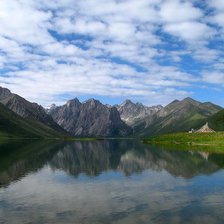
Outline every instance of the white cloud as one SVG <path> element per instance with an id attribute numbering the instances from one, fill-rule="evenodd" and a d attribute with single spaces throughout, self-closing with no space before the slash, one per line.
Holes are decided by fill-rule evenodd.
<path id="1" fill-rule="evenodd" d="M 207 47 L 202 47 L 198 46 L 192 50 L 192 54 L 195 59 L 199 61 L 210 62 L 212 62 L 217 61 L 221 54 L 222 53 L 218 50 L 211 49 Z"/>
<path id="2" fill-rule="evenodd" d="M 109 27 L 108 32 L 109 30 L 110 36 L 111 37 L 116 39 L 114 40 L 119 40 L 124 41 L 130 38 L 133 38 L 135 34 L 135 27 L 133 27 L 133 25 L 126 23 L 112 23 Z"/>
<path id="3" fill-rule="evenodd" d="M 219 31 L 220 33 L 219 38 L 222 38 L 223 40 L 224 30 L 224 2 L 221 0 L 211 0 L 210 2 L 209 0 L 209 5 L 213 10 L 213 12 L 211 16 L 207 18 L 208 22 L 210 22 L 212 24 L 217 26 L 223 30 Z"/>
<path id="4" fill-rule="evenodd" d="M 180 22 L 193 21 L 202 17 L 203 14 L 199 8 L 195 8 L 190 2 L 182 2 L 178 0 L 167 0 L 169 1 L 164 1 L 160 8 L 160 12 L 159 14 L 164 22 L 167 23 L 176 23 Z"/>
<path id="5" fill-rule="evenodd" d="M 220 10 L 224 10 L 224 1 L 222 0 L 210 0 L 208 3 L 209 5 L 213 7 L 217 10 L 222 11 Z"/>
<path id="6" fill-rule="evenodd" d="M 198 22 L 180 22 L 182 23 L 169 24 L 165 25 L 164 30 L 169 33 L 175 36 L 182 38 L 183 40 L 190 41 L 198 41 L 203 40 L 209 38 L 213 35 L 213 33 L 212 29 L 205 24 Z"/>
<path id="7" fill-rule="evenodd" d="M 224 28 L 224 12 L 220 13 L 218 13 L 212 17 L 212 22 L 218 25 L 219 26 Z"/>
<path id="8" fill-rule="evenodd" d="M 219 84 L 224 85 L 224 72 L 205 72 L 202 77 L 203 77 L 203 81 L 207 82 L 208 83 L 215 84 Z"/>
<path id="9" fill-rule="evenodd" d="M 49 26 L 49 20 L 52 16 L 52 12 L 46 12 L 35 9 L 31 7 L 27 4 L 23 4 L 19 1 L 8 0 L 10 1 L 2 0 L 4 1 L 0 1 L 0 35 L 13 39 L 15 39 L 21 43 L 28 44 L 32 44 L 36 45 L 45 43 L 53 39 L 46 30 Z"/>
<path id="10" fill-rule="evenodd" d="M 164 31 L 183 40 L 191 43 L 197 41 L 204 41 L 212 37 L 215 33 L 213 29 L 207 25 L 205 21 L 203 21 L 204 13 L 200 8 L 196 7 L 190 1 L 170 0 L 168 1 L 164 1 L 160 8 L 159 14 L 161 18 L 163 23 Z"/>
<path id="11" fill-rule="evenodd" d="M 209 24 L 213 23 L 222 24 L 222 11 L 217 9 L 221 2 L 213 0 L 209 7 L 214 7 L 215 13 L 211 20 L 201 8 L 194 6 L 193 1 L 135 0 L 87 0 L 83 1 L 67 0 L 62 1 L 26 0 L 0 0 L 0 68 L 10 71 L 0 77 L 0 84 L 9 88 L 13 91 L 33 101 L 37 101 L 45 105 L 54 101 L 61 101 L 60 95 L 101 95 L 111 97 L 137 97 L 143 100 L 147 98 L 160 99 L 161 102 L 168 102 L 172 97 L 189 95 L 193 92 L 187 89 L 200 80 L 200 76 L 191 75 L 182 63 L 186 55 L 196 61 L 203 63 L 220 63 L 221 50 L 214 49 L 207 44 L 218 35 L 217 30 Z M 176 38 L 166 38 L 166 33 Z"/>
<path id="12" fill-rule="evenodd" d="M 81 50 L 77 47 L 71 44 L 60 43 L 58 42 L 54 42 L 43 46 L 41 49 L 47 54 L 52 55 L 54 57 L 61 56 L 65 56 L 65 57 L 77 55 Z"/>

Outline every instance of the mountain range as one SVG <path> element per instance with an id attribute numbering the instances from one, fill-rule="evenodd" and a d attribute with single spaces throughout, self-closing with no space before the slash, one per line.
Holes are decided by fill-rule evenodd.
<path id="1" fill-rule="evenodd" d="M 120 115 L 116 107 L 109 107 L 101 103 L 97 100 L 93 99 L 88 100 L 82 104 L 76 97 L 75 99 L 68 101 L 65 105 L 58 107 L 50 108 L 49 113 L 57 124 L 64 128 L 67 131 L 71 133 L 75 136 L 86 136 L 90 137 L 101 136 L 105 137 L 124 136 L 132 135 L 132 128 L 130 127 L 121 120 Z"/>
<path id="2" fill-rule="evenodd" d="M 113 106 L 109 105 L 103 105 L 100 101 L 93 99 L 88 100 L 84 102 L 80 102 L 77 98 L 70 100 L 65 104 L 61 106 L 52 105 L 50 108 L 46 109 L 35 103 L 30 102 L 18 95 L 5 88 L 0 87 L 0 135 L 21 137 L 22 136 L 28 137 L 51 138 L 70 136 L 77 137 L 109 137 L 142 136 L 149 136 L 174 132 L 187 131 L 198 128 L 208 121 L 210 126 L 216 130 L 224 130 L 224 111 L 222 107 L 209 102 L 202 103 L 190 98 L 186 98 L 180 101 L 176 99 L 165 107 L 158 105 L 149 107 L 139 103 L 134 103 L 130 100 L 125 100 L 122 104 Z"/>

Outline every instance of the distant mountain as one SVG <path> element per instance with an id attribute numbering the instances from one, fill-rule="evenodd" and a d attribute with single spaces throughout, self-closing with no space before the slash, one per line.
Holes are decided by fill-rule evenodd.
<path id="1" fill-rule="evenodd" d="M 57 107 L 56 104 L 51 104 L 49 107 L 45 108 L 45 112 L 48 114 L 50 114 L 52 110 L 53 110 Z"/>
<path id="2" fill-rule="evenodd" d="M 125 100 L 122 104 L 118 105 L 115 105 L 120 114 L 122 120 L 127 124 L 131 126 L 135 124 L 138 120 L 143 119 L 148 116 L 150 116 L 156 113 L 163 108 L 161 105 L 160 105 L 149 107 L 137 102 L 138 103 L 134 103 L 130 100 Z"/>
<path id="3" fill-rule="evenodd" d="M 115 107 L 109 107 L 106 105 L 104 105 L 97 100 L 91 99 L 81 104 L 77 98 L 75 99 L 68 101 L 65 105 L 58 107 L 50 109 L 49 113 L 53 118 L 55 122 L 69 132 L 76 136 L 92 137 L 99 136 L 109 137 L 110 136 L 127 136 L 132 134 L 132 129 L 123 122 L 120 117 L 119 113 Z"/>
<path id="4" fill-rule="evenodd" d="M 224 131 L 224 110 L 222 110 L 218 112 L 212 116 L 208 119 L 209 126 L 216 131 Z"/>
<path id="5" fill-rule="evenodd" d="M 41 123 L 37 121 L 24 118 L 23 118 L 0 103 L 0 138 L 55 138 L 64 137 L 64 135 Z"/>
<path id="6" fill-rule="evenodd" d="M 158 111 L 158 113 L 154 114 L 143 119 L 138 122 L 134 124 L 134 131 L 136 135 L 150 136 L 164 133 L 168 133 L 184 131 L 188 131 L 194 128 L 194 129 L 198 128 L 202 125 L 207 121 L 209 117 L 213 115 L 222 109 L 221 107 L 214 104 L 208 102 L 204 103 L 199 102 L 190 98 L 186 98 L 181 101 L 176 100 L 172 102 L 165 107 Z"/>
<path id="7" fill-rule="evenodd" d="M 37 121 L 57 131 L 65 134 L 66 132 L 58 125 L 53 120 L 51 116 L 46 113 L 45 109 L 41 106 L 35 103 L 30 102 L 18 95 L 11 93 L 11 91 L 5 88 L 0 87 L 0 103 L 1 103 L 14 112 L 23 118 L 29 119 L 29 120 L 33 121 Z"/>
<path id="8" fill-rule="evenodd" d="M 224 130 L 224 111 L 221 107 L 209 102 L 203 103 L 197 101 L 190 98 L 186 98 L 180 101 L 176 100 L 164 107 L 159 105 L 151 107 L 145 106 L 140 103 L 134 103 L 129 100 L 124 101 L 121 105 L 112 106 L 103 104 L 97 100 L 91 99 L 83 103 L 79 102 L 78 98 L 68 101 L 65 105 L 57 107 L 54 103 L 51 107 L 45 109 L 36 103 L 32 103 L 23 98 L 18 95 L 11 93 L 8 89 L 0 87 L 0 103 L 5 107 L 1 107 L 2 113 L 2 120 L 9 120 L 2 125 L 0 131 L 4 132 L 4 130 L 7 126 L 7 122 L 11 121 L 10 117 L 4 117 L 7 108 L 15 113 L 22 118 L 19 124 L 23 122 L 33 124 L 34 132 L 30 130 L 30 125 L 23 135 L 31 134 L 37 136 L 43 136 L 48 132 L 50 136 L 68 135 L 69 131 L 73 136 L 86 137 L 119 137 L 136 135 L 137 136 L 149 136 L 174 132 L 187 131 L 198 128 L 208 121 L 210 126 L 215 130 Z M 11 114 L 14 118 L 13 122 L 17 125 L 14 130 L 19 130 L 24 128 L 18 126 L 17 122 L 18 118 Z M 16 134 L 12 129 L 12 135 Z M 38 133 L 36 132 L 39 127 L 40 129 Z M 25 123 L 24 127 L 28 127 Z"/>

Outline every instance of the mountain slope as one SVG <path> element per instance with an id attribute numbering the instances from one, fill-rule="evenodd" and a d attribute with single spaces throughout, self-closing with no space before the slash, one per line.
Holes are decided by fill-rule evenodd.
<path id="1" fill-rule="evenodd" d="M 72 133 L 73 135 L 78 136 L 91 137 L 102 136 L 106 137 L 123 136 L 132 135 L 132 129 L 123 122 L 120 118 L 119 113 L 115 107 L 109 107 L 103 104 L 96 100 L 91 99 L 81 104 L 77 98 L 69 101 L 64 105 L 50 110 L 50 114 L 57 123 L 66 130 Z"/>
<path id="2" fill-rule="evenodd" d="M 217 131 L 224 131 L 224 110 L 222 110 L 212 116 L 208 119 L 209 125 L 211 128 Z"/>
<path id="3" fill-rule="evenodd" d="M 169 104 L 163 108 L 157 113 L 152 116 L 148 116 L 147 118 L 135 124 L 134 129 L 136 135 L 149 136 L 160 134 L 191 130 L 192 128 L 197 129 L 207 121 L 209 117 L 221 110 L 222 108 L 214 104 L 210 103 L 202 103 L 194 100 L 190 98 L 187 98 L 181 101 L 176 100 Z"/>
<path id="4" fill-rule="evenodd" d="M 11 93 L 11 91 L 5 88 L 0 87 L 0 103 L 1 103 L 14 112 L 23 118 L 25 118 L 33 121 L 37 121 L 47 126 L 56 131 L 61 133 L 66 134 L 65 130 L 64 130 L 58 125 L 53 121 L 52 117 L 48 115 L 43 107 L 35 103 L 32 103 L 26 100 L 18 95 Z"/>
<path id="5" fill-rule="evenodd" d="M 125 100 L 122 104 L 118 105 L 115 105 L 117 109 L 120 114 L 122 120 L 127 124 L 131 126 L 135 124 L 138 120 L 143 119 L 148 116 L 151 115 L 155 114 L 157 112 L 161 109 L 164 108 L 160 105 L 149 107 L 137 102 L 138 103 L 133 103 L 133 102 L 129 100 Z"/>
<path id="6" fill-rule="evenodd" d="M 23 118 L 7 108 L 2 104 L 0 102 L 0 138 L 54 138 L 63 137 L 63 135 L 62 134 L 39 122 L 28 119 Z"/>

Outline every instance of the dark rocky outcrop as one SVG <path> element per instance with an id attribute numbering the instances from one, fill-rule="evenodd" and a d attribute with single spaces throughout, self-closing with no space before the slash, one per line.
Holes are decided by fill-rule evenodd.
<path id="1" fill-rule="evenodd" d="M 81 104 L 76 97 L 75 99 L 68 101 L 65 105 L 58 107 L 50 111 L 50 114 L 57 123 L 66 130 L 70 132 L 75 136 L 90 137 L 103 136 L 101 137 L 123 136 L 127 136 L 132 134 L 132 129 L 123 122 L 120 117 L 119 113 L 115 107 L 109 107 L 101 103 L 97 100 L 91 99 Z"/>

